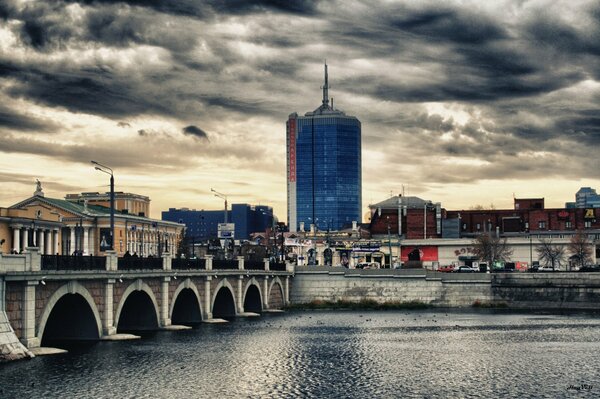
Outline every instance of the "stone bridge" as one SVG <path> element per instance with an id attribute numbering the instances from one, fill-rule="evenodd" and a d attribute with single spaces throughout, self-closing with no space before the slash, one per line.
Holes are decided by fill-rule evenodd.
<path id="1" fill-rule="evenodd" d="M 39 255 L 37 248 L 28 248 L 24 255 L 0 255 L 0 345 L 4 358 L 16 358 L 29 354 L 28 350 L 56 341 L 109 339 L 117 333 L 163 329 L 175 324 L 186 325 L 282 309 L 289 301 L 290 277 L 293 273 L 293 267 L 280 263 L 270 264 L 268 260 L 257 262 L 246 261 L 242 258 L 226 261 L 213 259 L 209 256 L 201 259 L 172 259 L 167 253 L 161 258 L 118 258 L 113 252 L 104 257 Z"/>

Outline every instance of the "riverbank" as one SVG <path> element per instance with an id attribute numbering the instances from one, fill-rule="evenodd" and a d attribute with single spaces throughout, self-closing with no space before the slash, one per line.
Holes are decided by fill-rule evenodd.
<path id="1" fill-rule="evenodd" d="M 368 270 L 353 270 L 329 267 L 304 267 L 296 269 L 290 292 L 290 308 L 315 309 L 325 308 L 378 309 L 401 309 L 415 305 L 448 308 L 468 308 L 472 307 L 487 308 L 593 310 L 600 309 L 600 273 L 440 273 L 421 269 L 399 270 L 382 269 Z"/>

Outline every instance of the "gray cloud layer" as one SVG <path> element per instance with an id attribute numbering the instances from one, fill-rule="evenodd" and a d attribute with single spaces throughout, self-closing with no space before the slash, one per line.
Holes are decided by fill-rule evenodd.
<path id="1" fill-rule="evenodd" d="M 534 178 L 543 174 L 565 178 L 600 177 L 595 148 L 600 144 L 600 59 L 600 6 L 595 2 L 536 2 L 532 1 L 474 2 L 400 2 L 234 1 L 92 1 L 54 1 L 22 4 L 8 1 L 0 5 L 0 24 L 15 34 L 22 57 L 0 52 L 0 95 L 4 100 L 21 99 L 49 108 L 96 115 L 114 120 L 126 132 L 132 117 L 147 116 L 180 120 L 180 137 L 208 138 L 220 121 L 239 121 L 256 115 L 281 124 L 281 131 L 271 132 L 275 140 L 283 136 L 283 122 L 290 112 L 313 110 L 319 103 L 320 66 L 326 57 L 332 66 L 330 74 L 337 106 L 361 119 L 364 131 L 364 148 L 381 152 L 389 162 L 390 176 L 402 177 L 399 165 L 428 164 L 412 179 L 431 183 L 472 182 L 482 179 Z M 75 154 L 86 148 L 62 147 L 46 155 L 41 144 L 28 148 L 17 145 L 19 133 L 48 132 L 52 122 L 26 117 L 26 111 L 0 107 L 0 127 L 12 133 L 0 151 L 37 151 L 43 155 L 84 159 Z M 424 161 L 443 157 L 484 161 L 483 167 L 450 166 Z M 466 120 L 460 120 L 428 106 L 433 102 L 460 109 Z M 182 162 L 164 151 L 158 156 L 162 162 Z M 144 127 L 130 130 L 145 138 L 154 136 Z M 124 146 L 114 158 L 133 159 Z M 234 157 L 244 158 L 243 151 L 229 149 Z M 163 142 L 175 150 L 187 144 Z M 198 120 L 200 127 L 185 122 Z"/>

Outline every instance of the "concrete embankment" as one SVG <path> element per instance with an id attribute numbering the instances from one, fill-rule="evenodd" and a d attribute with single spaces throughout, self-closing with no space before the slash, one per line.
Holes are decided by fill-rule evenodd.
<path id="1" fill-rule="evenodd" d="M 291 305 L 307 304 L 313 302 L 354 302 L 375 301 L 379 303 L 421 303 L 432 306 L 445 307 L 467 307 L 475 305 L 527 309 L 600 309 L 600 273 L 442 273 L 417 269 L 395 270 L 354 270 L 326 267 L 305 267 L 297 268 L 290 292 Z"/>

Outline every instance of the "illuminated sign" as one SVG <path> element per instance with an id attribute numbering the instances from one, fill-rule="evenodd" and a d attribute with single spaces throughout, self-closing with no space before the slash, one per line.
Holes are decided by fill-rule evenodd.
<path id="1" fill-rule="evenodd" d="M 288 143 L 289 161 L 288 182 L 296 182 L 296 119 L 288 119 Z"/>
<path id="2" fill-rule="evenodd" d="M 593 208 L 587 208 L 589 209 L 585 209 L 584 219 L 595 219 L 595 213 Z"/>

